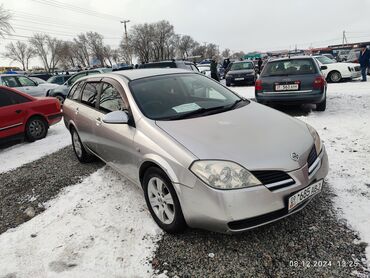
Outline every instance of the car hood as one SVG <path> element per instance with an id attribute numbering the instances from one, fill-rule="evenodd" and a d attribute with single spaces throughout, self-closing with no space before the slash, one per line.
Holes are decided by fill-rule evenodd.
<path id="1" fill-rule="evenodd" d="M 252 102 L 243 107 L 222 113 L 201 117 L 182 120 L 170 121 L 156 121 L 157 127 L 158 126 L 200 159 L 211 159 L 228 160 L 236 162 L 250 170 L 278 170 L 291 171 L 299 168 L 305 165 L 309 153 L 314 143 L 306 125 L 302 122 L 287 115 L 262 105 Z M 295 161 L 290 157 L 293 152 L 297 153 L 300 157 L 298 161 Z"/>
<path id="2" fill-rule="evenodd" d="M 255 72 L 255 70 L 253 69 L 248 69 L 244 70 L 232 70 L 228 71 L 228 74 L 232 75 L 241 74 L 254 74 Z"/>
<path id="3" fill-rule="evenodd" d="M 59 86 L 58 84 L 47 83 L 44 83 L 37 85 L 40 86 L 40 87 L 50 89 L 55 88 Z"/>

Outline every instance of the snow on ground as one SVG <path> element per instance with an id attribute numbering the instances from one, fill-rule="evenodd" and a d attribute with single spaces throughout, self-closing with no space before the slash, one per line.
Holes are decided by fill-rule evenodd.
<path id="1" fill-rule="evenodd" d="M 141 190 L 105 166 L 79 184 L 68 187 L 53 200 L 48 202 L 46 211 L 18 227 L 7 231 L 0 236 L 0 276 L 14 273 L 14 277 L 86 277 L 90 278 L 99 277 L 148 277 L 152 275 L 152 269 L 148 261 L 155 249 L 157 240 L 161 232 L 152 219 L 147 209 Z"/>
<path id="2" fill-rule="evenodd" d="M 328 181 L 337 195 L 334 200 L 334 204 L 339 211 L 339 217 L 344 217 L 353 228 L 358 231 L 362 240 L 368 243 L 367 252 L 368 263 L 370 259 L 370 143 L 370 81 L 366 82 L 361 82 L 357 81 L 348 83 L 328 84 L 327 105 L 327 110 L 324 112 L 318 112 L 314 111 L 307 116 L 297 118 L 308 123 L 317 129 L 326 147 L 329 156 L 330 170 L 328 176 Z M 249 98 L 254 98 L 254 87 L 229 87 L 242 96 Z"/>
<path id="3" fill-rule="evenodd" d="M 46 137 L 45 138 L 31 143 L 27 142 L 15 145 L 11 147 L 0 150 L 0 160 L 7 163 L 0 163 L 0 173 L 8 171 L 19 167 L 27 163 L 31 162 L 51 153 L 55 152 L 60 149 L 72 143 L 68 131 L 64 125 L 63 120 L 57 124 L 52 126 L 51 126 Z"/>

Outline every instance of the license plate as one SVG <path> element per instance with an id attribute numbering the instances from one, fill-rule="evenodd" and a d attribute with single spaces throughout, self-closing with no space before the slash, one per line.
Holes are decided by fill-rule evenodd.
<path id="1" fill-rule="evenodd" d="M 280 85 L 275 85 L 275 90 L 278 91 L 291 91 L 298 90 L 299 88 L 299 84 L 284 84 Z"/>
<path id="2" fill-rule="evenodd" d="M 235 78 L 235 81 L 245 80 L 244 79 L 243 77 L 238 77 L 240 78 Z"/>
<path id="3" fill-rule="evenodd" d="M 298 205 L 312 196 L 320 192 L 321 192 L 323 181 L 324 180 L 321 180 L 303 189 L 295 194 L 289 198 L 288 207 L 289 211 L 290 210 L 294 208 Z"/>

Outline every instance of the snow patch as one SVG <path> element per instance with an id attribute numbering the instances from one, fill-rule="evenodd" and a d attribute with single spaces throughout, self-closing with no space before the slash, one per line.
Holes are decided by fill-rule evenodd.
<path id="1" fill-rule="evenodd" d="M 154 222 L 146 206 L 142 191 L 137 187 L 120 176 L 111 169 L 104 167 L 85 179 L 82 183 L 67 187 L 55 198 L 46 204 L 47 210 L 25 223 L 0 235 L 0 274 L 4 275 L 14 273 L 18 277 L 148 277 L 152 275 L 153 271 L 149 261 L 156 247 L 156 243 L 162 232 Z"/>
<path id="2" fill-rule="evenodd" d="M 17 168 L 25 164 L 36 160 L 44 156 L 48 155 L 61 149 L 70 144 L 71 144 L 70 136 L 68 131 L 64 125 L 63 120 L 57 124 L 52 126 L 51 126 L 46 137 L 43 139 L 30 143 L 27 142 L 15 145 L 6 149 L 0 150 L 0 161 L 5 162 L 0 164 L 0 173 L 9 171 L 13 169 Z"/>

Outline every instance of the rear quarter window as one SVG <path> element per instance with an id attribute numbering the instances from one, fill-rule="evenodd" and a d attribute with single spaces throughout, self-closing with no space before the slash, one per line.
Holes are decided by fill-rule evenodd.
<path id="1" fill-rule="evenodd" d="M 98 82 L 87 82 L 85 86 L 82 91 L 81 102 L 91 107 L 95 107 L 96 105 L 98 92 L 99 84 Z"/>

